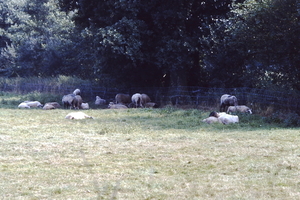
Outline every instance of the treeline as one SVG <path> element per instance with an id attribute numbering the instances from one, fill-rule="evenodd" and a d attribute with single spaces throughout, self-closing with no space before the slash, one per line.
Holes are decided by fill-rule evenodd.
<path id="1" fill-rule="evenodd" d="M 216 1 L 206 0 L 154 0 L 148 1 L 134 0 L 0 0 L 0 77 L 37 77 L 41 78 L 56 77 L 60 75 L 72 76 L 91 81 L 105 87 L 175 87 L 182 86 L 221 87 L 280 88 L 292 90 L 300 90 L 300 71 L 298 67 L 300 49 L 299 26 L 300 0 L 221 0 Z"/>

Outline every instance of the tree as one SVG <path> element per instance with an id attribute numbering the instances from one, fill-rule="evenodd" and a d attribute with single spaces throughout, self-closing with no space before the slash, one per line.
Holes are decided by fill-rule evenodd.
<path id="1" fill-rule="evenodd" d="M 27 0 L 19 1 L 10 0 L 10 1 L 1 2 L 3 6 L 7 8 L 7 12 L 12 14 L 7 15 L 6 29 L 1 29 L 7 40 L 7 46 L 2 49 L 0 60 L 7 63 L 7 64 L 3 70 L 10 71 L 9 76 L 38 76 L 42 77 L 60 74 L 63 63 L 62 59 L 67 46 L 70 44 L 69 36 L 73 27 L 72 23 L 69 17 L 58 9 L 56 0 L 37 0 L 31 1 Z M 12 51 L 14 48 L 14 54 L 10 53 L 10 57 L 8 53 Z M 14 59 L 14 63 L 6 61 Z"/>
<path id="2" fill-rule="evenodd" d="M 76 15 L 74 18 L 76 25 L 88 34 L 87 40 L 92 42 L 93 49 L 97 58 L 93 65 L 98 69 L 96 75 L 108 74 L 116 80 L 122 83 L 131 83 L 142 86 L 156 85 L 160 85 L 164 82 L 169 82 L 165 85 L 183 86 L 190 85 L 205 85 L 207 81 L 207 74 L 203 66 L 203 37 L 209 34 L 209 26 L 217 19 L 223 18 L 230 9 L 231 0 L 217 1 L 175 0 L 158 1 L 160 0 L 146 1 L 142 1 L 92 0 L 61 0 L 60 4 L 63 10 L 68 11 L 76 11 Z"/>
<path id="3" fill-rule="evenodd" d="M 218 64 L 214 64 L 213 70 L 218 71 L 221 69 L 231 73 L 226 77 L 232 78 L 238 83 L 242 83 L 252 87 L 265 87 L 269 85 L 275 85 L 288 88 L 299 89 L 299 69 L 297 65 L 299 61 L 298 55 L 300 46 L 299 31 L 299 1 L 295 0 L 277 0 L 273 1 L 265 0 L 248 0 L 241 4 L 236 4 L 230 15 L 230 19 L 219 24 L 218 29 L 222 30 L 223 35 L 215 32 L 213 40 L 218 42 L 213 44 L 214 53 L 210 54 L 209 62 L 216 60 L 220 63 L 220 58 L 228 57 L 228 59 L 222 67 Z M 236 72 L 230 70 L 230 66 L 235 66 Z"/>

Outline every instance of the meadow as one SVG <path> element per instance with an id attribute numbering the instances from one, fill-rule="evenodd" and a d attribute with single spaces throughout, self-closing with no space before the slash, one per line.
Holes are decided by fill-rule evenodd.
<path id="1" fill-rule="evenodd" d="M 129 199 L 133 200 L 148 199 L 299 199 L 300 195 L 299 167 L 300 159 L 300 128 L 285 128 L 276 124 L 268 123 L 261 117 L 257 115 L 241 115 L 239 124 L 224 125 L 220 124 L 209 125 L 201 122 L 210 112 L 193 109 L 180 109 L 169 107 L 158 109 L 132 109 L 124 110 L 92 109 L 83 111 L 95 119 L 77 120 L 68 120 L 64 118 L 70 111 L 62 109 L 52 110 L 4 108 L 0 109 L 0 169 L 1 173 L 0 186 L 0 199 Z"/>

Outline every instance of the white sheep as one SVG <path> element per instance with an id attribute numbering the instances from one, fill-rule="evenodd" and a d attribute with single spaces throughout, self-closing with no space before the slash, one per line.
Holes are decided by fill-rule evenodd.
<path id="1" fill-rule="evenodd" d="M 25 101 L 22 103 L 25 103 L 32 108 L 39 108 L 37 107 L 41 108 L 44 106 L 38 101 Z"/>
<path id="2" fill-rule="evenodd" d="M 106 100 L 101 98 L 102 97 L 96 96 L 95 105 L 102 105 L 106 104 Z"/>
<path id="3" fill-rule="evenodd" d="M 218 112 L 211 112 L 208 118 L 204 119 L 203 122 L 205 122 L 209 124 L 217 122 L 220 123 L 224 124 L 237 123 L 239 122 L 239 117 L 235 115 L 231 115 L 224 112 L 216 113 Z"/>
<path id="4" fill-rule="evenodd" d="M 73 113 L 68 113 L 70 114 L 66 115 L 65 119 L 92 119 L 94 118 L 82 112 L 71 112 Z"/>
<path id="5" fill-rule="evenodd" d="M 54 109 L 59 108 L 60 108 L 60 104 L 57 102 L 48 102 L 44 105 L 43 109 L 46 110 Z"/>
<path id="6" fill-rule="evenodd" d="M 153 102 L 148 102 L 144 104 L 144 107 L 147 108 L 153 108 L 157 106 L 157 104 Z"/>
<path id="7" fill-rule="evenodd" d="M 218 115 L 218 120 L 222 123 L 224 124 L 237 123 L 239 122 L 239 117 L 235 115 L 231 115 L 224 112 L 218 113 L 219 117 Z"/>
<path id="8" fill-rule="evenodd" d="M 45 110 L 49 110 L 57 108 L 56 107 L 50 104 L 45 104 L 43 108 Z"/>
<path id="9" fill-rule="evenodd" d="M 73 93 L 75 95 L 80 95 L 81 93 L 80 88 L 79 90 L 78 88 L 74 90 Z"/>
<path id="10" fill-rule="evenodd" d="M 81 103 L 81 108 L 84 109 L 89 109 L 89 104 L 87 103 Z"/>
<path id="11" fill-rule="evenodd" d="M 112 102 L 110 102 L 108 106 L 108 108 L 113 109 L 127 109 L 128 107 L 122 104 L 116 104 Z"/>
<path id="12" fill-rule="evenodd" d="M 137 94 L 132 95 L 131 99 L 133 104 L 134 104 L 135 109 L 136 108 L 141 107 L 143 107 L 142 102 L 142 95 L 139 93 L 135 93 Z"/>
<path id="13" fill-rule="evenodd" d="M 217 117 L 211 116 L 207 118 L 202 121 L 205 122 L 209 124 L 215 123 L 219 122 L 217 123 L 221 123 L 218 119 Z"/>
<path id="14" fill-rule="evenodd" d="M 31 108 L 29 107 L 31 106 L 27 105 L 28 104 L 23 102 L 19 104 L 18 107 L 19 108 Z"/>
<path id="15" fill-rule="evenodd" d="M 252 110 L 248 107 L 244 105 L 240 105 L 236 106 L 229 106 L 227 110 L 227 113 L 236 113 L 238 112 L 243 113 L 247 113 L 252 114 Z"/>

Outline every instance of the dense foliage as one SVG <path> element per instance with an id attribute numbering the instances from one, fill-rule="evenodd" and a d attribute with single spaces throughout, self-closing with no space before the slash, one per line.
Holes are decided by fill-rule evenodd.
<path id="1" fill-rule="evenodd" d="M 76 76 L 85 79 L 96 81 L 105 86 L 191 86 L 214 87 L 256 87 L 260 88 L 281 87 L 300 90 L 300 71 L 297 66 L 300 41 L 299 34 L 299 20 L 300 0 L 226 0 L 218 1 L 204 0 L 200 1 L 192 0 L 168 0 L 164 1 L 156 0 L 149 1 L 135 0 L 19 0 L 0 0 L 0 75 L 6 77 L 28 77 L 32 76 L 43 77 L 54 77 L 60 75 Z"/>

